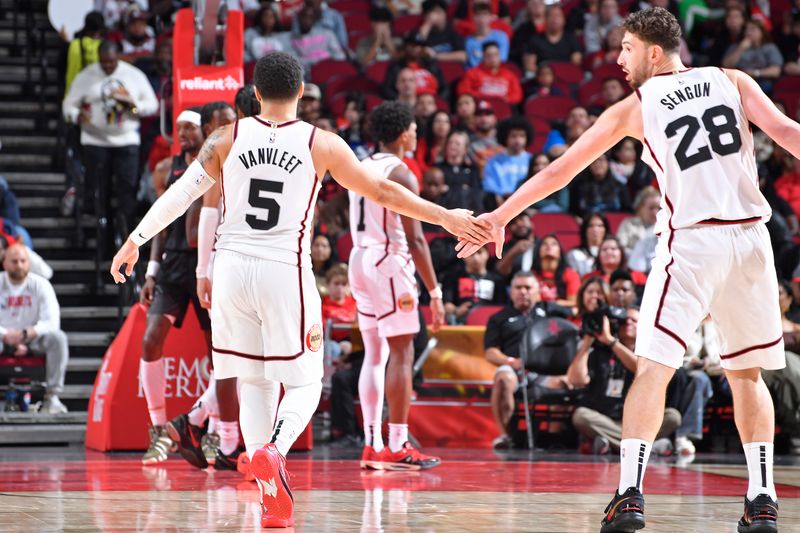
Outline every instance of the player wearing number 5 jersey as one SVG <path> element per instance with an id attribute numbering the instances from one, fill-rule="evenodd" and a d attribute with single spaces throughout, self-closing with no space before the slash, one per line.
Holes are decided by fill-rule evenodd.
<path id="1" fill-rule="evenodd" d="M 412 391 L 413 337 L 419 331 L 418 306 L 418 289 L 414 274 L 415 267 L 430 295 L 434 332 L 444 323 L 444 312 L 441 289 L 438 285 L 428 246 L 418 221 L 401 216 L 355 192 L 350 190 L 350 224 L 354 248 L 351 254 L 349 274 L 352 291 L 357 304 L 359 327 L 364 344 L 364 361 L 359 378 L 359 396 L 365 429 L 365 444 L 360 467 L 369 469 L 416 470 L 431 468 L 440 464 L 439 458 L 423 455 L 408 442 L 407 424 Z M 378 151 L 360 163 L 366 168 L 419 194 L 417 180 L 400 158 L 407 152 L 415 150 L 417 142 L 416 125 L 411 107 L 399 102 L 386 102 L 375 109 L 368 118 L 372 135 L 378 144 Z M 381 430 L 385 386 L 389 407 L 389 444 L 384 448 Z"/>
<path id="2" fill-rule="evenodd" d="M 753 79 L 738 71 L 714 68 L 686 69 L 678 55 L 681 33 L 677 20 L 665 9 L 653 8 L 629 15 L 622 24 L 625 32 L 618 61 L 635 93 L 608 109 L 558 160 L 530 179 L 496 211 L 485 216 L 493 225 L 494 240 L 501 246 L 504 225 L 526 207 L 565 186 L 581 170 L 627 135 L 643 141 L 645 159 L 655 172 L 664 197 L 656 228 L 661 235 L 643 299 L 638 325 L 636 351 L 639 355 L 635 380 L 628 393 L 623 414 L 620 483 L 601 523 L 602 533 L 635 531 L 644 527 L 644 501 L 641 488 L 651 445 L 662 422 L 666 387 L 686 350 L 686 340 L 709 313 L 722 333 L 722 363 L 734 397 L 735 420 L 745 451 L 750 479 L 743 514 L 738 525 L 739 533 L 777 532 L 778 503 L 772 478 L 774 412 L 770 395 L 760 376 L 760 369 L 780 369 L 785 365 L 776 273 L 765 223 L 772 211 L 759 191 L 750 126 L 751 121 L 796 157 L 800 157 L 800 126 L 779 112 Z M 471 253 L 476 245 L 459 242 L 461 256 Z"/>
<path id="3" fill-rule="evenodd" d="M 112 261 L 111 273 L 117 283 L 126 280 L 119 268 L 126 263 L 125 274 L 131 275 L 140 246 L 185 211 L 189 205 L 212 187 L 219 187 L 223 200 L 222 221 L 218 229 L 212 291 L 212 351 L 217 379 L 237 377 L 241 385 L 240 424 L 252 469 L 261 490 L 263 527 L 287 527 L 293 525 L 293 501 L 285 469 L 285 456 L 296 438 L 306 427 L 320 399 L 322 372 L 322 340 L 321 307 L 310 265 L 310 237 L 314 203 L 321 177 L 329 172 L 341 185 L 404 215 L 439 224 L 461 238 L 477 243 L 489 237 L 487 223 L 475 220 L 467 210 L 447 210 L 420 199 L 405 188 L 365 169 L 342 139 L 296 119 L 297 104 L 303 92 L 303 69 L 295 58 L 285 53 L 272 53 L 258 60 L 254 74 L 256 93 L 261 103 L 261 114 L 218 129 L 206 141 L 196 160 L 151 208 Z M 269 425 L 273 380 L 281 382 L 285 390 L 274 429 Z"/>

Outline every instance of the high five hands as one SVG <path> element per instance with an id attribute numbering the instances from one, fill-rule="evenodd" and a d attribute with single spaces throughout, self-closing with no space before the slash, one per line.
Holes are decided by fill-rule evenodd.
<path id="1" fill-rule="evenodd" d="M 502 249 L 505 239 L 505 225 L 500 222 L 498 217 L 493 213 L 485 213 L 477 218 L 485 224 L 484 228 L 488 231 L 488 235 L 481 235 L 486 237 L 480 240 L 469 240 L 459 236 L 459 241 L 455 248 L 458 253 L 458 258 L 464 258 L 471 255 L 488 242 L 494 242 L 495 246 L 495 251 L 497 258 L 502 258 Z"/>

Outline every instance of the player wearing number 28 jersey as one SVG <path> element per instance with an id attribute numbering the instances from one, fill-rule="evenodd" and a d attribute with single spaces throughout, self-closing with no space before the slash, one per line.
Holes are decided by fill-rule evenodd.
<path id="1" fill-rule="evenodd" d="M 212 132 L 192 165 L 151 208 L 112 261 L 111 273 L 117 283 L 125 280 L 119 269 L 124 263 L 130 276 L 140 247 L 189 207 L 192 202 L 216 186 L 221 194 L 223 206 L 217 240 L 211 310 L 213 359 L 217 378 L 237 377 L 241 386 L 239 420 L 252 471 L 261 490 L 263 527 L 288 527 L 293 525 L 293 501 L 285 469 L 285 456 L 295 439 L 305 429 L 320 399 L 322 370 L 322 331 L 320 301 L 310 266 L 310 237 L 315 200 L 321 177 L 328 172 L 342 185 L 397 212 L 442 226 L 474 243 L 488 237 L 487 224 L 472 218 L 466 210 L 447 210 L 424 201 L 400 185 L 383 179 L 362 167 L 350 149 L 339 137 L 296 119 L 297 104 L 303 93 L 303 69 L 293 56 L 275 52 L 260 58 L 254 72 L 256 94 L 261 102 L 261 115 L 240 121 Z M 273 428 L 270 417 L 274 380 L 282 383 L 285 392 Z"/>
<path id="2" fill-rule="evenodd" d="M 638 359 L 636 376 L 626 399 L 623 418 L 620 483 L 601 523 L 601 533 L 637 531 L 645 526 L 642 483 L 651 447 L 663 418 L 666 386 L 681 363 L 687 340 L 708 314 L 721 329 L 721 361 L 733 394 L 736 424 L 744 446 L 749 475 L 744 514 L 738 523 L 738 533 L 777 532 L 778 503 L 772 476 L 774 412 L 770 395 L 760 376 L 761 369 L 782 369 L 785 363 L 776 274 L 770 240 L 765 225 L 772 211 L 759 190 L 750 123 L 754 124 L 796 157 L 800 157 L 800 126 L 779 111 L 750 76 L 738 71 L 713 68 L 685 69 L 678 56 L 682 31 L 675 17 L 660 7 L 630 14 L 622 24 L 625 31 L 618 61 L 635 93 L 609 108 L 560 158 L 530 179 L 486 220 L 493 223 L 493 239 L 502 249 L 503 227 L 523 209 L 565 186 L 577 173 L 627 135 L 643 141 L 643 157 L 656 173 L 663 198 L 656 229 L 660 236 L 642 302 L 637 331 L 636 352 Z M 459 242 L 460 257 L 471 253 L 477 246 Z"/>

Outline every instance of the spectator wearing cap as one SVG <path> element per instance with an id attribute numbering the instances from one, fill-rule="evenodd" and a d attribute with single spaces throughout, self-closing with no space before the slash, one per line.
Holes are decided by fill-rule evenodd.
<path id="1" fill-rule="evenodd" d="M 465 45 L 467 56 L 466 66 L 470 68 L 475 67 L 481 64 L 483 56 L 483 48 L 486 43 L 494 42 L 499 48 L 501 62 L 505 63 L 508 59 L 509 55 L 509 40 L 508 36 L 505 32 L 491 28 L 491 24 L 494 17 L 488 4 L 476 4 L 474 10 L 475 32 L 465 40 Z"/>
<path id="2" fill-rule="evenodd" d="M 471 94 L 477 98 L 498 98 L 503 99 L 511 105 L 516 105 L 522 101 L 523 94 L 519 78 L 512 70 L 502 64 L 500 47 L 494 42 L 490 41 L 483 44 L 483 55 L 481 64 L 469 70 L 458 84 L 457 94 Z"/>
<path id="3" fill-rule="evenodd" d="M 155 51 L 155 35 L 153 29 L 148 25 L 149 15 L 148 13 L 132 6 L 125 14 L 125 26 L 124 37 L 121 43 L 122 53 L 122 59 L 131 62 L 137 57 L 146 56 L 151 56 Z"/>
<path id="4" fill-rule="evenodd" d="M 289 49 L 288 33 L 281 31 L 277 12 L 272 4 L 265 4 L 260 7 L 255 19 L 254 26 L 244 31 L 244 62 L 253 62 L 273 51 L 285 51 Z"/>
<path id="5" fill-rule="evenodd" d="M 415 31 L 405 35 L 402 57 L 389 65 L 382 88 L 382 93 L 385 99 L 393 100 L 397 99 L 398 93 L 396 86 L 397 77 L 402 70 L 407 68 L 413 71 L 416 88 L 416 94 L 430 93 L 445 97 L 447 90 L 445 80 L 436 60 L 423 56 L 423 41 Z"/>
<path id="6" fill-rule="evenodd" d="M 323 0 L 306 0 L 305 7 L 311 7 L 313 15 L 313 28 L 316 30 L 326 30 L 332 33 L 336 38 L 342 51 L 348 49 L 348 35 L 344 18 L 341 13 L 331 7 Z M 293 20 L 292 27 L 292 33 L 299 32 L 301 23 L 299 15 Z"/>
<path id="7" fill-rule="evenodd" d="M 306 4 L 298 13 L 294 20 L 290 41 L 293 52 L 303 66 L 306 74 L 306 78 L 310 77 L 311 67 L 321 61 L 330 59 L 339 60 L 346 60 L 346 55 L 342 46 L 334 33 L 320 25 L 315 24 L 315 11 L 313 6 Z"/>
<path id="8" fill-rule="evenodd" d="M 565 17 L 562 7 L 558 5 L 551 5 L 546 8 L 545 29 L 544 33 L 534 35 L 526 46 L 525 54 L 531 56 L 531 62 L 538 64 L 542 62 L 571 62 L 576 65 L 580 66 L 582 61 L 582 53 L 580 45 L 574 34 L 565 32 Z"/>
<path id="9" fill-rule="evenodd" d="M 322 105 L 321 103 L 322 95 L 320 88 L 316 84 L 310 83 L 305 84 L 303 93 L 298 106 L 298 115 L 301 120 L 311 123 L 320 117 Z"/>
<path id="10" fill-rule="evenodd" d="M 512 116 L 499 123 L 497 136 L 498 140 L 506 149 L 505 153 L 498 154 L 489 159 L 484 170 L 483 189 L 488 193 L 494 194 L 498 205 L 502 204 L 508 196 L 516 190 L 519 184 L 527 178 L 532 155 L 525 150 L 532 139 L 532 130 L 526 119 L 520 116 Z"/>
<path id="11" fill-rule="evenodd" d="M 442 0 L 426 0 L 422 5 L 423 21 L 418 32 L 419 37 L 422 41 L 424 46 L 424 52 L 427 57 L 441 61 L 448 61 L 464 63 L 467 59 L 463 37 L 449 24 L 447 16 L 447 4 Z"/>
<path id="12" fill-rule="evenodd" d="M 482 174 L 487 161 L 493 156 L 504 151 L 503 146 L 497 142 L 497 118 L 490 103 L 482 99 L 477 106 L 475 114 L 475 131 L 470 137 L 470 144 L 469 157 L 477 166 L 480 174 Z"/>
<path id="13" fill-rule="evenodd" d="M 365 67 L 377 61 L 383 62 L 398 59 L 400 55 L 400 49 L 402 45 L 402 40 L 392 36 L 392 26 L 393 16 L 390 10 L 384 7 L 373 6 L 370 10 L 369 15 L 372 31 L 372 35 L 362 38 L 356 46 L 356 57 L 359 64 Z"/>

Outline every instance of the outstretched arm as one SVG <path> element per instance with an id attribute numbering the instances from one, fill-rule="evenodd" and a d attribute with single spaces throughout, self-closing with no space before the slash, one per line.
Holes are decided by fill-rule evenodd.
<path id="1" fill-rule="evenodd" d="M 588 130 L 561 156 L 541 171 L 530 178 L 499 207 L 491 213 L 480 217 L 492 223 L 493 228 L 492 233 L 498 252 L 502 249 L 502 228 L 516 216 L 531 205 L 568 185 L 576 175 L 626 136 L 641 138 L 641 115 L 637 95 L 630 95 L 604 112 Z M 460 257 L 467 257 L 481 246 L 460 242 L 458 248 Z"/>
<path id="2" fill-rule="evenodd" d="M 754 123 L 771 138 L 795 157 L 800 159 L 800 124 L 791 119 L 781 112 L 763 91 L 753 78 L 737 70 L 725 70 L 725 72 L 738 88 L 740 93 L 743 107 L 748 120 Z"/>
<path id="3" fill-rule="evenodd" d="M 125 274 L 130 276 L 138 256 L 138 248 L 167 226 L 187 210 L 191 204 L 212 187 L 220 173 L 221 166 L 230 149 L 232 138 L 230 126 L 226 126 L 215 131 L 205 142 L 196 160 L 189 167 L 182 177 L 173 184 L 153 205 L 114 257 L 110 271 L 116 283 L 125 282 L 125 277 L 119 270 L 122 265 L 126 264 Z"/>
<path id="4" fill-rule="evenodd" d="M 343 186 L 399 214 L 441 226 L 456 236 L 470 242 L 484 242 L 489 238 L 488 225 L 473 218 L 470 211 L 459 209 L 449 211 L 440 206 L 424 200 L 400 185 L 389 180 L 383 179 L 367 170 L 358 160 L 348 145 L 337 135 L 328 132 L 317 130 L 317 137 L 312 152 L 316 169 L 321 176 L 327 171 Z"/>

